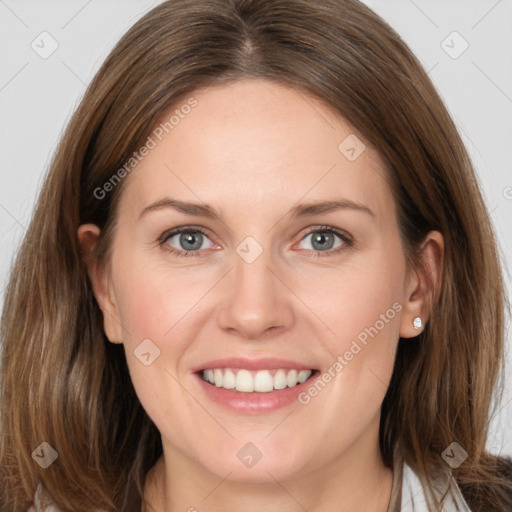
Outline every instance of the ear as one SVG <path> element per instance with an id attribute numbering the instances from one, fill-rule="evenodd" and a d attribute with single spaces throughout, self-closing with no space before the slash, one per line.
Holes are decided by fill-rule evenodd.
<path id="1" fill-rule="evenodd" d="M 423 329 L 429 317 L 432 306 L 439 296 L 442 280 L 442 272 L 444 257 L 444 239 L 440 231 L 430 231 L 421 245 L 418 265 L 408 273 L 404 293 L 405 298 L 401 318 L 400 337 L 408 338 L 417 336 Z M 422 325 L 420 329 L 414 328 L 413 322 L 416 317 L 420 317 Z"/>
<path id="2" fill-rule="evenodd" d="M 99 264 L 94 254 L 94 249 L 97 243 L 100 233 L 100 229 L 95 224 L 83 224 L 78 229 L 77 233 L 83 256 L 96 300 L 103 314 L 103 318 L 104 330 L 107 338 L 113 342 L 120 342 L 122 339 L 122 329 L 113 287 L 108 270 Z"/>

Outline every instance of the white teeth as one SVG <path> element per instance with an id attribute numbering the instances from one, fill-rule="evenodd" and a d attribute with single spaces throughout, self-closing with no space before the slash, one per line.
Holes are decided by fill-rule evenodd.
<path id="1" fill-rule="evenodd" d="M 252 392 L 254 389 L 254 381 L 249 371 L 245 370 L 239 370 L 236 377 L 236 390 L 244 392 Z"/>
<path id="2" fill-rule="evenodd" d="M 273 390 L 274 386 L 274 380 L 268 371 L 264 370 L 265 371 L 258 371 L 254 379 L 254 390 L 258 392 L 269 392 Z"/>
<path id="3" fill-rule="evenodd" d="M 205 375 L 204 375 L 207 381 L 213 384 L 214 384 L 215 381 L 214 376 L 214 371 L 210 369 L 205 371 Z"/>
<path id="4" fill-rule="evenodd" d="M 258 392 L 262 393 L 285 389 L 287 387 L 293 387 L 306 381 L 312 374 L 312 370 L 302 370 L 298 372 L 295 369 L 291 370 L 282 369 L 274 370 L 262 370 L 255 372 L 244 369 L 234 370 L 217 368 L 213 369 L 204 370 L 202 374 L 204 380 L 218 387 L 222 387 L 229 390 L 235 389 L 241 392 Z"/>
<path id="5" fill-rule="evenodd" d="M 279 369 L 276 373 L 274 377 L 274 388 L 277 390 L 283 389 L 287 387 L 287 379 L 286 374 L 283 370 Z"/>
<path id="6" fill-rule="evenodd" d="M 306 381 L 310 376 L 312 374 L 311 370 L 301 370 L 298 374 L 297 379 L 299 383 L 302 383 Z"/>
<path id="7" fill-rule="evenodd" d="M 287 383 L 288 387 L 292 387 L 296 385 L 297 381 L 297 371 L 295 370 L 291 370 L 288 372 L 287 379 Z"/>
<path id="8" fill-rule="evenodd" d="M 223 382 L 222 386 L 226 389 L 235 389 L 236 385 L 236 379 L 235 375 L 232 371 L 228 370 L 227 369 L 223 377 Z"/>

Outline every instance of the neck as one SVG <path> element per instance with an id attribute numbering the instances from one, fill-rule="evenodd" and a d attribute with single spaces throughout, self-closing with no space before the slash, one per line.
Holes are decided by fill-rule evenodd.
<path id="1" fill-rule="evenodd" d="M 265 482 L 243 482 L 230 480 L 228 475 L 220 476 L 212 473 L 170 444 L 164 443 L 164 453 L 149 473 L 147 478 L 144 497 L 149 506 L 143 505 L 142 512 L 231 512 L 242 510 L 249 512 L 265 511 L 272 512 L 351 512 L 355 510 L 364 510 L 370 512 L 388 512 L 392 485 L 392 471 L 383 464 L 378 444 L 378 436 L 372 435 L 373 442 L 369 443 L 368 435 L 363 435 L 354 445 L 319 469 L 303 473 L 280 482 L 271 477 Z"/>

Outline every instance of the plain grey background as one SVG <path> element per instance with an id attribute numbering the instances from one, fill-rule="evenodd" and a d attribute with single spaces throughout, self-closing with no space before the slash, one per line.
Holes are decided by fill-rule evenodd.
<path id="1" fill-rule="evenodd" d="M 0 281 L 2 302 L 9 269 L 13 256 L 29 222 L 38 191 L 57 143 L 71 114 L 101 63 L 122 34 L 139 18 L 159 2 L 143 0 L 49 0 L 42 2 L 34 0 L 0 0 L 0 162 L 1 176 L 0 199 L 0 234 L 1 240 Z M 363 0 L 395 28 L 419 58 L 441 95 L 459 130 L 477 170 L 490 215 L 498 236 L 509 297 L 511 297 L 512 233 L 512 0 Z M 511 354 L 512 338 L 509 321 L 507 325 L 508 340 L 507 385 L 499 411 L 492 420 L 488 448 L 495 453 L 512 456 L 512 411 Z"/>

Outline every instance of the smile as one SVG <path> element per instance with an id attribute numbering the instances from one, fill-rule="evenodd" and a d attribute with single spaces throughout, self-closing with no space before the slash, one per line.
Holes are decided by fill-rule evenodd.
<path id="1" fill-rule="evenodd" d="M 216 368 L 204 370 L 200 372 L 201 376 L 204 381 L 217 387 L 229 390 L 234 390 L 245 393 L 265 393 L 292 388 L 303 383 L 311 377 L 315 370 L 277 369 L 265 369 L 257 371 L 244 369 L 228 368 Z"/>

